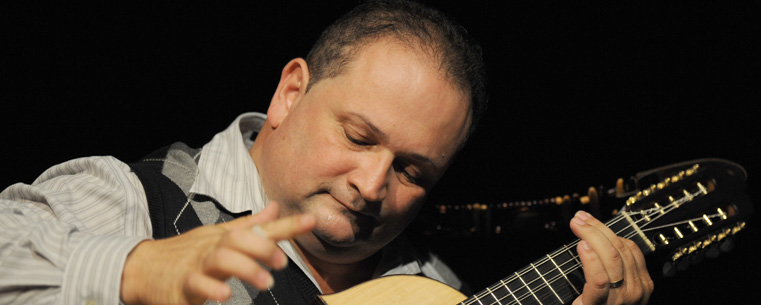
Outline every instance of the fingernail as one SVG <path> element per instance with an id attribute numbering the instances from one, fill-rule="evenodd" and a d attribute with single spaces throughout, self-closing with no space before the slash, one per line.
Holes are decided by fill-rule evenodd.
<path id="1" fill-rule="evenodd" d="M 277 265 L 280 267 L 277 269 L 282 269 L 288 266 L 288 259 L 286 255 L 282 252 L 278 251 L 280 252 L 276 253 L 276 257 Z"/>
<path id="2" fill-rule="evenodd" d="M 572 219 L 572 222 L 577 223 L 579 225 L 587 225 L 587 223 L 579 217 L 577 216 Z"/>
<path id="3" fill-rule="evenodd" d="M 260 272 L 258 276 L 260 278 L 260 282 L 264 281 L 266 288 L 271 288 L 274 284 L 274 280 L 272 276 L 267 272 Z"/>
<path id="4" fill-rule="evenodd" d="M 590 250 L 590 247 L 587 241 L 583 240 L 581 241 L 579 242 L 581 243 L 579 243 L 584 250 Z"/>
<path id="5" fill-rule="evenodd" d="M 216 301 L 221 302 L 223 302 L 230 298 L 230 297 L 232 293 L 231 289 L 228 287 L 226 286 L 222 289 L 218 290 L 218 295 L 216 299 Z"/>
<path id="6" fill-rule="evenodd" d="M 267 234 L 259 225 L 256 225 L 251 228 L 251 230 L 252 232 L 261 237 L 266 239 L 267 237 L 268 239 Z"/>
<path id="7" fill-rule="evenodd" d="M 588 213 L 582 210 L 580 210 L 576 212 L 575 216 L 576 216 L 583 220 L 589 220 L 591 217 L 592 216 Z"/>

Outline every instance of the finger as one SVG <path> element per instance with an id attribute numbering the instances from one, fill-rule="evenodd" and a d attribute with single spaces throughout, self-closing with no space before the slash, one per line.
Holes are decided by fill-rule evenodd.
<path id="1" fill-rule="evenodd" d="M 607 274 L 609 282 L 622 280 L 625 276 L 623 256 L 617 248 L 622 247 L 628 251 L 617 236 L 613 235 L 614 240 L 610 240 L 606 234 L 595 226 L 593 222 L 598 221 L 585 212 L 579 211 L 571 222 L 571 228 L 575 235 L 587 242 L 591 250 L 595 252 L 604 268 Z M 618 242 L 619 246 L 614 245 Z M 605 227 L 606 230 L 610 230 Z"/>
<path id="2" fill-rule="evenodd" d="M 264 290 L 269 288 L 274 284 L 274 280 L 270 272 L 263 268 L 257 263 L 244 254 L 227 248 L 222 248 L 215 251 L 204 260 L 202 269 L 204 273 L 219 279 L 225 279 L 231 277 L 236 277 L 250 283 L 260 290 Z"/>
<path id="3" fill-rule="evenodd" d="M 191 272 L 186 279 L 183 287 L 185 296 L 187 297 L 191 304 L 200 304 L 207 300 L 225 301 L 230 298 L 232 291 L 230 287 L 220 280 L 203 274 L 197 271 L 195 272 Z"/>
<path id="4" fill-rule="evenodd" d="M 611 229 L 601 222 L 587 213 L 580 213 L 581 218 L 587 216 L 586 222 L 596 228 L 606 236 L 613 246 L 617 249 L 620 254 L 625 267 L 625 271 L 629 271 L 636 272 L 632 274 L 638 274 L 640 270 L 636 266 L 635 259 L 631 248 L 627 244 L 629 240 L 616 235 Z M 634 268 L 627 268 L 630 266 Z"/>
<path id="5" fill-rule="evenodd" d="M 283 240 L 290 239 L 298 235 L 306 233 L 312 230 L 316 224 L 316 220 L 314 216 L 309 214 L 301 214 L 298 215 L 287 217 L 270 222 L 263 223 L 259 225 L 259 230 L 252 226 L 252 229 L 255 233 L 274 240 Z"/>
<path id="6" fill-rule="evenodd" d="M 260 212 L 254 215 L 255 221 L 260 222 L 264 222 L 273 220 L 278 218 L 280 213 L 280 207 L 277 202 L 271 201 Z"/>
<path id="7" fill-rule="evenodd" d="M 636 266 L 643 291 L 642 292 L 642 299 L 640 304 L 646 304 L 650 297 L 654 288 L 654 283 L 649 274 L 646 263 L 644 255 L 638 245 L 631 240 L 627 240 L 626 245 L 631 250 Z"/>
<path id="8" fill-rule="evenodd" d="M 284 252 L 277 246 L 276 241 L 265 236 L 260 235 L 252 231 L 250 227 L 226 232 L 223 236 L 212 255 L 211 259 L 220 260 L 226 259 L 223 257 L 217 257 L 217 255 L 224 255 L 226 250 L 233 251 L 246 256 L 248 260 L 254 260 L 262 263 L 275 269 L 283 269 L 287 264 L 288 259 Z"/>
<path id="9" fill-rule="evenodd" d="M 586 305 L 603 304 L 607 301 L 607 297 L 609 293 L 609 278 L 606 270 L 600 258 L 597 254 L 591 247 L 587 241 L 581 240 L 577 247 L 577 252 L 582 263 L 586 282 L 582 294 L 574 302 L 574 304 L 582 304 Z"/>
<path id="10" fill-rule="evenodd" d="M 644 259 L 638 247 L 630 240 L 618 236 L 609 228 L 604 224 L 590 215 L 584 212 L 579 213 L 580 218 L 586 218 L 585 221 L 596 228 L 606 236 L 619 253 L 623 264 L 623 272 L 622 277 L 615 277 L 614 273 L 609 272 L 612 281 L 624 280 L 623 285 L 613 290 L 623 299 L 629 301 L 641 298 L 644 291 L 641 276 L 643 268 L 645 269 L 644 274 L 647 274 L 646 268 L 638 265 L 635 258 L 635 252 L 640 253 L 644 265 Z"/>

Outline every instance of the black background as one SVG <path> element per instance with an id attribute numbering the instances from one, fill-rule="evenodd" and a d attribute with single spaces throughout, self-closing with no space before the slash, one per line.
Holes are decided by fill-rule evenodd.
<path id="1" fill-rule="evenodd" d="M 753 201 L 761 199 L 759 192 L 761 125 L 757 122 L 760 93 L 758 4 L 618 1 L 609 3 L 559 1 L 465 2 L 446 1 L 433 3 L 463 23 L 482 45 L 490 76 L 490 108 L 481 127 L 428 199 L 436 203 L 494 202 L 537 199 L 578 192 L 657 166 L 704 157 L 726 158 L 745 166 L 749 174 L 748 185 Z M 134 160 L 153 149 L 178 140 L 199 147 L 224 128 L 242 111 L 265 111 L 283 66 L 290 58 L 304 56 L 321 30 L 351 6 L 352 2 L 286 2 L 261 4 L 252 2 L 244 4 L 215 2 L 97 3 L 70 5 L 31 4 L 2 8 L 2 121 L 2 151 L 0 189 L 19 181 L 29 183 L 49 166 L 78 156 L 113 155 L 123 160 Z M 745 232 L 737 236 L 735 250 L 667 279 L 657 279 L 652 303 L 758 303 L 748 298 L 760 285 L 753 248 L 760 237 L 756 215 Z M 475 239 L 470 244 L 437 245 L 445 259 L 478 291 L 557 246 L 554 239 L 528 236 L 532 243 L 509 243 L 486 246 Z"/>

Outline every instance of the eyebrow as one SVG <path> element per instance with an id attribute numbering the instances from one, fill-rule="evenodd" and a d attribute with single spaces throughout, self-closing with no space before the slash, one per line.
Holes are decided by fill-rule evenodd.
<path id="1" fill-rule="evenodd" d="M 349 115 L 359 119 L 368 127 L 382 140 L 388 142 L 388 135 L 383 132 L 368 119 L 364 116 L 358 113 L 350 112 Z M 439 171 L 439 166 L 435 163 L 429 158 L 425 156 L 415 153 L 403 153 L 403 157 L 404 156 L 408 158 L 414 159 L 421 162 L 430 164 L 435 170 Z"/>

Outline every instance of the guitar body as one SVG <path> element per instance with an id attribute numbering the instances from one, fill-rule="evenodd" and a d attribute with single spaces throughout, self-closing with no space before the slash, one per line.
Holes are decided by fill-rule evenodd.
<path id="1" fill-rule="evenodd" d="M 455 289 L 438 281 L 419 276 L 409 275 L 396 275 L 379 278 L 369 281 L 356 286 L 342 292 L 328 295 L 319 296 L 317 304 L 337 305 L 360 304 L 370 305 L 391 304 L 400 305 L 413 304 L 417 305 L 434 304 L 438 305 L 445 304 L 456 304 L 465 300 L 466 296 Z"/>

